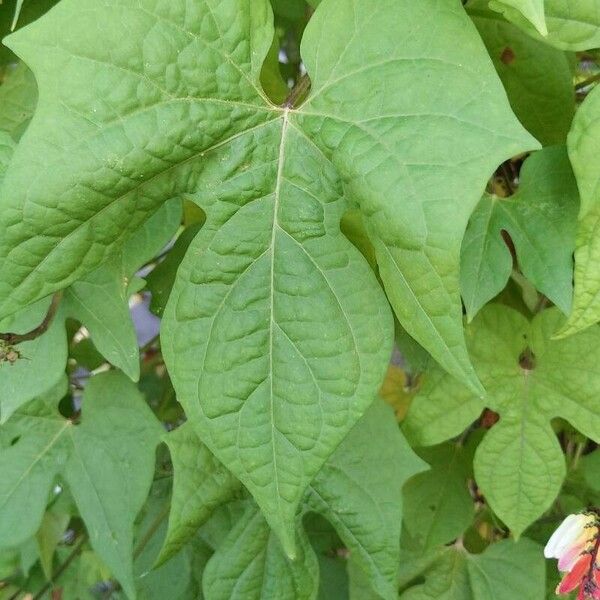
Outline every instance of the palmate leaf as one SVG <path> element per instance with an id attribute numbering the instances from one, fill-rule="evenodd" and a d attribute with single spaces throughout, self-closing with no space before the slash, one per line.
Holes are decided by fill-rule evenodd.
<path id="1" fill-rule="evenodd" d="M 204 442 L 252 493 L 292 555 L 295 512 L 309 482 L 370 403 L 385 372 L 392 337 L 392 323 L 386 302 L 365 260 L 338 230 L 348 199 L 359 205 L 378 257 L 382 278 L 401 323 L 446 369 L 482 393 L 464 348 L 458 280 L 460 239 L 489 174 L 504 158 L 537 145 L 515 121 L 482 44 L 458 0 L 395 1 L 325 0 L 315 12 L 303 38 L 302 52 L 312 83 L 312 94 L 300 109 L 272 106 L 259 86 L 261 66 L 273 39 L 272 15 L 266 0 L 136 1 L 63 0 L 51 13 L 7 41 L 33 69 L 41 91 L 39 107 L 7 173 L 0 219 L 0 312 L 5 314 L 69 284 L 93 270 L 169 198 L 185 195 L 205 209 L 208 221 L 188 250 L 166 310 L 162 334 L 167 364 L 181 403 Z"/>
<path id="2" fill-rule="evenodd" d="M 400 432 L 391 410 L 378 398 L 327 461 L 307 490 L 301 512 L 315 512 L 327 518 L 352 554 L 354 562 L 374 590 L 387 600 L 396 599 L 396 575 L 400 550 L 399 546 L 402 518 L 402 487 L 410 477 L 426 468 L 426 464 L 413 453 Z M 188 423 L 166 437 L 172 456 L 175 470 L 173 496 L 168 532 L 158 562 L 164 562 L 191 540 L 200 526 L 205 523 L 219 504 L 229 501 L 239 493 L 240 484 L 210 453 Z M 271 595 L 260 596 L 260 577 L 268 578 L 272 563 L 260 565 L 264 552 L 285 569 L 279 574 L 281 590 L 293 590 L 297 579 L 309 582 L 301 594 L 314 594 L 318 578 L 314 555 L 303 545 L 302 552 L 310 564 L 307 572 L 300 555 L 292 562 L 284 555 L 280 543 L 269 532 L 264 519 L 258 512 L 254 503 L 250 503 L 242 520 L 244 524 L 236 527 L 212 561 L 213 582 L 208 585 L 215 590 L 208 598 L 228 598 L 229 586 L 238 579 L 246 580 L 245 568 L 258 570 L 251 580 L 252 589 L 242 588 L 247 595 L 240 597 L 262 600 L 284 598 L 273 591 Z M 295 526 L 302 540 L 303 526 L 296 519 Z M 228 572 L 228 582 L 223 583 L 224 571 Z M 246 538 L 254 540 L 249 547 Z"/>
<path id="3" fill-rule="evenodd" d="M 17 413 L 1 430 L 0 461 L 2 476 L 0 483 L 0 544 L 5 547 L 15 546 L 34 534 L 41 522 L 51 486 L 58 475 L 67 483 L 88 530 L 92 546 L 123 586 L 129 596 L 133 598 L 132 546 L 133 522 L 147 495 L 153 477 L 155 449 L 161 434 L 161 427 L 131 382 L 121 374 L 113 372 L 91 378 L 84 395 L 82 424 L 77 425 L 61 416 L 55 407 L 65 390 L 61 385 L 45 400 L 37 400 Z"/>
<path id="4" fill-rule="evenodd" d="M 470 554 L 463 550 L 454 548 L 445 548 L 429 555 L 426 560 L 416 559 L 413 564 L 408 560 L 401 568 L 401 580 L 407 588 L 400 594 L 400 600 L 512 600 L 516 598 L 524 600 L 543 600 L 544 594 L 545 568 L 541 548 L 530 540 L 524 539 L 516 543 L 507 539 L 493 544 L 481 554 Z"/>
<path id="5" fill-rule="evenodd" d="M 575 253 L 575 287 L 573 309 L 568 321 L 560 332 L 563 336 L 572 334 L 587 327 L 600 320 L 600 272 L 598 268 L 600 257 L 600 238 L 597 234 L 597 229 L 600 222 L 600 168 L 600 123 L 596 117 L 600 108 L 600 86 L 589 94 L 576 114 L 568 140 L 569 155 L 581 197 L 581 203 Z"/>
<path id="6" fill-rule="evenodd" d="M 489 394 L 484 402 L 472 394 L 466 387 L 439 371 L 429 376 L 411 406 L 404 427 L 410 440 L 421 445 L 435 444 L 459 434 L 479 416 L 486 405 L 500 414 L 500 420 L 486 435 L 476 452 L 474 464 L 476 480 L 492 508 L 517 536 L 549 507 L 558 494 L 565 475 L 565 461 L 559 444 L 550 424 L 551 418 L 560 417 L 568 421 L 586 436 L 600 442 L 600 409 L 596 400 L 600 389 L 600 329 L 595 327 L 563 340 L 552 340 L 551 336 L 564 319 L 556 308 L 543 311 L 530 322 L 517 311 L 502 305 L 487 305 L 468 327 L 467 336 L 471 358 Z"/>
<path id="7" fill-rule="evenodd" d="M 522 167 L 519 190 L 508 199 L 485 194 L 472 215 L 462 243 L 461 256 L 461 288 L 468 319 L 471 320 L 484 304 L 503 290 L 512 271 L 513 261 L 508 247 L 502 237 L 502 231 L 507 232 L 514 244 L 520 269 L 531 282 L 566 314 L 570 313 L 573 290 L 573 260 L 579 199 L 577 187 L 565 147 L 558 146 L 543 149 L 528 158 Z"/>

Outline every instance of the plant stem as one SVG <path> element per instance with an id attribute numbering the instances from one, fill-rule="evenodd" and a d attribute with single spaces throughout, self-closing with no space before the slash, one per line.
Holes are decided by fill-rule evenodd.
<path id="1" fill-rule="evenodd" d="M 54 574 L 53 581 L 47 582 L 44 586 L 33 598 L 33 600 L 40 600 L 50 589 L 53 585 L 75 559 L 81 550 L 84 544 L 87 540 L 87 534 L 83 534 L 75 544 L 72 551 L 63 563 L 59 566 Z"/>
<path id="2" fill-rule="evenodd" d="M 156 532 L 164 520 L 168 515 L 170 511 L 170 506 L 168 503 L 163 510 L 159 513 L 155 519 L 151 524 L 146 532 L 138 542 L 133 552 L 133 559 L 137 558 L 141 553 L 152 537 Z"/>
<path id="3" fill-rule="evenodd" d="M 286 108 L 294 108 L 300 100 L 302 100 L 310 88 L 311 82 L 308 74 L 304 74 L 298 81 L 288 96 L 283 105 Z"/>
<path id="4" fill-rule="evenodd" d="M 538 314 L 540 312 L 545 309 L 549 302 L 548 298 L 545 295 L 541 294 L 537 303 L 534 309 L 534 314 Z"/>
<path id="5" fill-rule="evenodd" d="M 576 446 L 571 465 L 571 469 L 575 470 L 578 466 L 579 461 L 581 457 L 586 444 L 586 442 L 579 442 Z"/>
<path id="6" fill-rule="evenodd" d="M 10 345 L 15 345 L 27 341 L 33 340 L 39 337 L 45 333 L 51 324 L 55 316 L 63 294 L 61 291 L 54 294 L 49 308 L 42 322 L 36 327 L 30 331 L 24 334 L 12 333 L 0 333 L 0 339 Z"/>
<path id="7" fill-rule="evenodd" d="M 595 75 L 589 77 L 583 81 L 575 85 L 575 91 L 578 92 L 582 91 L 584 89 L 590 85 L 598 81 L 600 81 L 600 73 L 596 73 Z"/>

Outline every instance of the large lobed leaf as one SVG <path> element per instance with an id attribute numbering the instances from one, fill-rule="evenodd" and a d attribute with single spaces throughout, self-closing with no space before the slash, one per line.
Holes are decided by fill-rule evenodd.
<path id="1" fill-rule="evenodd" d="M 458 279 L 460 239 L 488 176 L 502 159 L 537 145 L 516 122 L 477 33 L 457 0 L 400 1 L 328 0 L 319 5 L 305 33 L 301 50 L 312 82 L 312 94 L 300 109 L 272 106 L 260 87 L 260 70 L 273 38 L 272 14 L 266 0 L 205 0 L 191 4 L 182 0 L 64 0 L 44 18 L 10 38 L 8 43 L 32 67 L 40 88 L 39 107 L 6 175 L 0 218 L 0 313 L 7 314 L 81 278 L 112 256 L 125 240 L 169 198 L 187 196 L 206 210 L 207 222 L 188 250 L 166 309 L 162 335 L 169 372 L 189 419 L 211 451 L 249 488 L 282 540 L 287 553 L 294 554 L 295 512 L 310 481 L 370 404 L 384 374 L 391 346 L 393 325 L 384 296 L 364 259 L 339 231 L 340 218 L 350 203 L 359 205 L 376 251 L 385 288 L 403 326 L 450 372 L 482 393 L 464 347 Z"/>
<path id="2" fill-rule="evenodd" d="M 85 390 L 82 424 L 77 425 L 59 414 L 56 405 L 64 393 L 64 385 L 60 385 L 44 399 L 36 400 L 15 414 L 1 430 L 0 447 L 0 469 L 3 475 L 0 481 L 0 545 L 4 547 L 16 546 L 34 534 L 41 523 L 51 486 L 59 476 L 69 487 L 88 530 L 91 544 L 130 596 L 134 597 L 132 562 L 133 522 L 147 496 L 154 472 L 154 453 L 161 434 L 160 425 L 144 402 L 140 394 L 126 377 L 116 372 L 93 377 Z"/>
<path id="3" fill-rule="evenodd" d="M 600 389 L 600 329 L 595 327 L 563 340 L 552 340 L 551 336 L 564 319 L 556 308 L 545 310 L 530 322 L 516 310 L 500 305 L 487 305 L 468 328 L 470 354 L 480 377 L 490 392 L 485 404 L 466 388 L 439 371 L 427 379 L 421 391 L 412 404 L 405 422 L 405 432 L 413 442 L 425 445 L 434 444 L 459 434 L 479 416 L 486 404 L 500 414 L 500 420 L 486 435 L 476 452 L 474 464 L 476 479 L 491 507 L 517 536 L 546 510 L 556 498 L 565 475 L 565 460 L 549 421 L 557 416 L 565 419 L 585 435 L 596 441 L 600 441 L 600 412 L 596 399 Z"/>
<path id="4" fill-rule="evenodd" d="M 485 193 L 473 214 L 462 243 L 461 256 L 461 288 L 468 319 L 472 319 L 485 303 L 503 290 L 513 269 L 513 261 L 509 248 L 501 234 L 507 232 L 514 245 L 518 264 L 523 274 L 565 314 L 570 313 L 573 291 L 573 261 L 579 201 L 577 186 L 565 148 L 558 146 L 540 150 L 526 160 L 521 170 L 519 190 L 508 199 Z"/>

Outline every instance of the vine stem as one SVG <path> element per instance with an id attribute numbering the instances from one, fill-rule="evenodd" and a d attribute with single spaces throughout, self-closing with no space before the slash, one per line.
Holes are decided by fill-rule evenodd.
<path id="1" fill-rule="evenodd" d="M 297 104 L 305 95 L 309 90 L 311 86 L 311 82 L 308 74 L 304 74 L 298 81 L 286 99 L 283 105 L 284 108 L 294 108 Z"/>
<path id="2" fill-rule="evenodd" d="M 170 506 L 168 503 L 160 512 L 153 521 L 144 535 L 139 540 L 133 552 L 134 559 L 138 557 L 144 549 L 150 540 L 159 528 L 164 520 L 169 514 L 170 510 Z"/>
<path id="3" fill-rule="evenodd" d="M 578 92 L 584 89 L 590 85 L 598 81 L 600 81 L 600 73 L 598 73 L 594 75 L 575 85 L 575 91 Z"/>
<path id="4" fill-rule="evenodd" d="M 57 569 L 53 577 L 53 581 L 48 581 L 44 586 L 33 598 L 33 600 L 40 600 L 70 565 L 75 559 L 81 550 L 88 537 L 85 533 L 75 544 L 72 551 L 62 564 Z"/>
<path id="5" fill-rule="evenodd" d="M 10 345 L 15 345 L 27 341 L 33 340 L 45 333 L 51 324 L 57 312 L 63 293 L 61 290 L 53 295 L 52 301 L 42 322 L 35 328 L 23 334 L 13 333 L 0 333 L 0 339 Z"/>

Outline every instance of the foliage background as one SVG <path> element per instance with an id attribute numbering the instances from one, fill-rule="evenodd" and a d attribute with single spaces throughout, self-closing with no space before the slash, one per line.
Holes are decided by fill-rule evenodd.
<path id="1" fill-rule="evenodd" d="M 45 318 L 53 291 L 65 290 L 47 332 L 16 347 L 21 357 L 0 363 L 0 600 L 34 598 L 256 598 L 509 600 L 553 598 L 558 576 L 554 562 L 544 562 L 541 547 L 566 514 L 600 504 L 599 320 L 597 250 L 599 153 L 600 5 L 597 0 L 483 1 L 382 2 L 392 29 L 417 32 L 400 40 L 369 24 L 380 12 L 357 0 L 316 0 L 272 0 L 275 37 L 270 49 L 264 44 L 267 18 L 253 5 L 253 40 L 267 60 L 250 67 L 273 105 L 294 101 L 299 109 L 267 126 L 253 149 L 233 145 L 200 173 L 186 172 L 144 194 L 122 181 L 153 178 L 154 161 L 187 164 L 196 131 L 237 136 L 261 125 L 251 87 L 236 81 L 237 58 L 227 55 L 184 64 L 192 74 L 211 72 L 212 94 L 226 105 L 239 92 L 252 109 L 159 117 L 153 125 L 126 120 L 145 103 L 153 107 L 155 79 L 174 87 L 190 73 L 151 73 L 165 57 L 163 24 L 144 32 L 147 14 L 124 10 L 131 2 L 100 3 L 108 22 L 98 23 L 91 3 L 67 0 L 30 28 L 56 1 L 26 0 L 0 4 L 1 35 L 23 28 L 0 52 L 0 176 L 7 178 L 1 195 L 3 330 L 23 334 Z M 210 295 L 222 275 L 241 271 L 236 259 L 265 234 L 260 215 L 233 216 L 215 198 L 235 199 L 289 179 L 282 221 L 302 242 L 307 257 L 333 279 L 341 255 L 349 265 L 333 286 L 359 335 L 355 351 L 364 362 L 357 368 L 328 296 L 291 280 L 284 258 L 311 282 L 311 270 L 289 249 L 278 267 L 290 311 L 279 322 L 299 321 L 295 350 L 282 355 L 280 423 L 294 443 L 262 451 L 264 402 L 243 414 L 250 433 L 231 441 L 232 423 L 216 427 L 204 415 L 240 392 L 262 342 L 251 341 L 255 325 L 249 312 L 230 312 L 223 344 L 211 359 L 194 284 Z M 217 11 L 229 28 L 200 30 L 212 43 L 243 48 L 244 3 L 226 0 Z M 314 432 L 309 375 L 320 364 L 315 387 L 329 392 L 326 434 Z M 75 239 L 71 223 L 88 223 L 104 211 L 94 203 L 117 194 L 135 200 Z M 397 58 L 406 47 L 417 53 L 408 66 L 369 73 L 371 48 Z M 373 121 L 384 151 L 331 123 L 340 116 L 364 129 Z M 218 251 L 202 273 L 193 266 L 209 236 L 223 233 Z M 96 147 L 79 144 L 110 113 L 125 135 L 105 129 Z M 326 69 L 349 76 L 350 86 L 327 92 Z M 186 3 L 143 2 L 168 20 Z M 133 85 L 112 75 L 147 67 L 150 75 Z M 235 184 L 240 156 L 250 179 Z M 208 379 L 197 408 L 198 370 Z M 447 56 L 447 64 L 430 64 L 428 51 Z M 182 319 L 169 296 L 188 302 Z M 364 79 L 353 80 L 351 68 L 364 64 Z M 346 33 L 356 27 L 356 57 Z M 323 227 L 328 242 L 310 246 Z M 36 210 L 25 203 L 37 195 L 44 199 Z M 353 378 L 360 380 L 361 392 L 347 392 Z M 308 91 L 305 65 L 311 66 L 312 90 Z M 392 339 L 395 353 L 384 376 Z M 157 209 L 142 218 L 140 205 Z M 306 186 L 297 198 L 290 186 Z M 448 147 L 465 153 L 448 157 Z M 319 335 L 306 335 L 308 322 Z"/>

